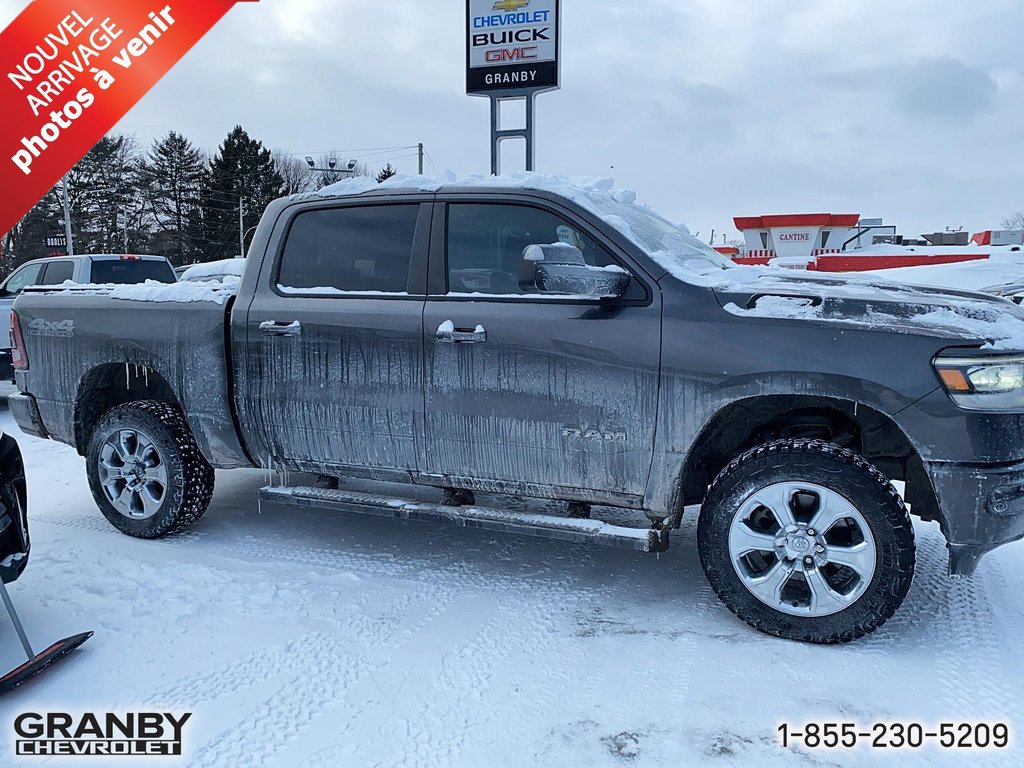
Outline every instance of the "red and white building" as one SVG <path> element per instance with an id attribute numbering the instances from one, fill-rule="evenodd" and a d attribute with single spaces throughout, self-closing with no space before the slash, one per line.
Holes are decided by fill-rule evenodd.
<path id="1" fill-rule="evenodd" d="M 809 214 L 767 215 L 752 217 L 737 217 L 733 220 L 745 239 L 746 251 L 742 254 L 729 254 L 738 264 L 759 265 L 773 264 L 798 269 L 829 272 L 863 271 L 933 264 L 945 264 L 989 258 L 993 251 L 1005 251 L 1007 246 L 1024 245 L 1024 231 L 992 231 L 980 233 L 968 245 L 912 245 L 872 244 L 872 233 L 877 227 L 862 226 L 860 214 L 840 214 L 816 213 Z"/>

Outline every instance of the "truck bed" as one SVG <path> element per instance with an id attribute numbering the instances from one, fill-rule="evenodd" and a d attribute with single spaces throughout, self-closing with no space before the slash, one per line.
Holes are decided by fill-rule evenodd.
<path id="1" fill-rule="evenodd" d="M 232 412 L 230 360 L 228 354 L 228 318 L 238 285 L 234 283 L 193 283 L 71 287 L 58 290 L 29 289 L 15 303 L 29 359 L 29 371 L 19 373 L 19 390 L 33 394 L 44 426 L 50 437 L 84 450 L 76 427 L 87 414 L 90 400 L 79 395 L 99 383 L 118 382 L 118 386 L 130 388 L 135 381 L 163 381 L 181 405 L 202 452 L 219 467 L 252 466 L 239 441 Z"/>

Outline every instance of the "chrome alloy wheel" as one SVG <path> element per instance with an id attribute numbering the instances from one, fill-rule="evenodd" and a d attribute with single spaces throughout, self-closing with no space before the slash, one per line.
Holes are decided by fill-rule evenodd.
<path id="1" fill-rule="evenodd" d="M 855 603 L 870 585 L 876 569 L 876 545 L 865 518 L 845 497 L 824 487 L 808 483 L 787 482 L 767 486 L 749 495 L 739 507 L 730 527 L 728 544 L 731 562 L 744 587 L 759 600 L 774 609 L 794 616 L 821 617 L 837 613 Z"/>
<path id="2" fill-rule="evenodd" d="M 98 468 L 101 485 L 109 501 L 120 514 L 130 519 L 139 520 L 149 519 L 156 514 L 165 498 L 168 488 L 167 469 L 152 439 L 141 431 L 130 429 L 121 429 L 107 437 L 101 448 Z"/>

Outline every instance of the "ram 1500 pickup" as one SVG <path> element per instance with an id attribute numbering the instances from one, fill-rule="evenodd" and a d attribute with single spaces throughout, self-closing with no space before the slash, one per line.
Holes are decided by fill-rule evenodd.
<path id="1" fill-rule="evenodd" d="M 16 384 L 10 407 L 23 431 L 73 445 L 84 457 L 94 500 L 109 522 L 128 535 L 153 538 L 181 530 L 201 517 L 212 495 L 215 468 L 261 467 L 320 476 L 315 481 L 264 488 L 265 499 L 660 551 L 689 508 L 700 505 L 696 541 L 705 574 L 725 605 L 754 627 L 781 637 L 821 643 L 849 641 L 874 630 L 894 613 L 908 592 L 916 562 L 910 513 L 938 524 L 948 542 L 951 575 L 970 576 L 983 553 L 1024 536 L 1024 311 L 1007 300 L 975 294 L 734 265 L 683 230 L 604 184 L 574 187 L 555 178 L 527 177 L 459 183 L 389 182 L 369 190 L 360 182 L 274 202 L 261 219 L 240 282 L 25 291 L 14 304 Z M 338 477 L 436 486 L 438 503 L 417 502 L 339 489 Z M 565 514 L 530 514 L 475 504 L 474 491 L 563 501 Z M 636 512 L 636 526 L 601 522 L 608 507 Z"/>

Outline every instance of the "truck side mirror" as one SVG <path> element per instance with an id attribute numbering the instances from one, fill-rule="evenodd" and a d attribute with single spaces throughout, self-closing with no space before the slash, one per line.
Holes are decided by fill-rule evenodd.
<path id="1" fill-rule="evenodd" d="M 564 242 L 548 245 L 530 245 L 523 251 L 524 273 L 531 274 L 532 279 L 522 280 L 521 284 L 524 289 L 544 293 L 580 296 L 591 298 L 620 298 L 628 291 L 631 281 L 629 273 L 616 266 L 604 268 L 587 265 L 581 250 Z"/>

